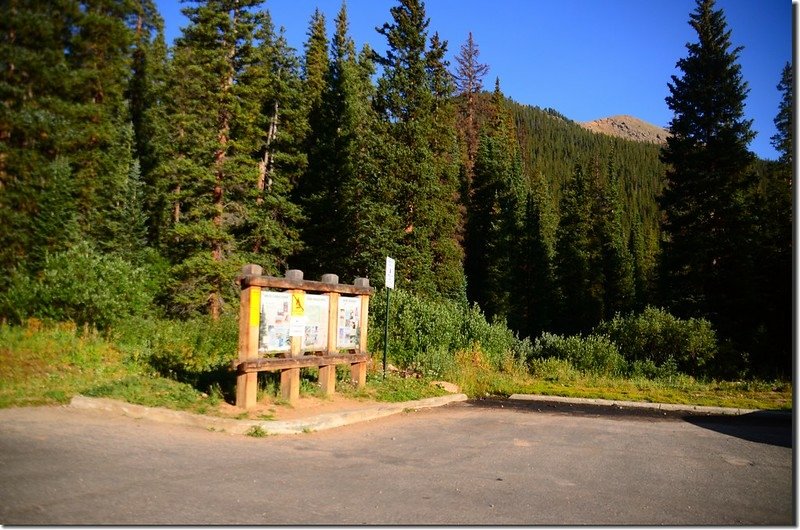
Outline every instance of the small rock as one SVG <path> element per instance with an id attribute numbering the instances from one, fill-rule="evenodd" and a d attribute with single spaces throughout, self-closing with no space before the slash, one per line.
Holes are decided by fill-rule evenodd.
<path id="1" fill-rule="evenodd" d="M 433 381 L 431 384 L 438 386 L 448 392 L 454 394 L 460 392 L 460 388 L 456 385 L 452 383 L 444 381 Z"/>

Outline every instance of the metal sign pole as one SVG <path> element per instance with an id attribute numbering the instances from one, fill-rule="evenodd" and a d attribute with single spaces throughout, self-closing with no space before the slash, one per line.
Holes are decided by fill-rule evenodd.
<path id="1" fill-rule="evenodd" d="M 387 357 L 388 343 L 388 335 L 389 319 L 390 297 L 390 293 L 391 289 L 387 288 L 386 305 L 386 311 L 384 339 L 383 364 L 383 378 L 386 378 Z"/>
<path id="2" fill-rule="evenodd" d="M 386 305 L 384 339 L 383 366 L 383 378 L 386 378 L 387 355 L 388 347 L 388 332 L 389 320 L 390 298 L 390 290 L 394 288 L 395 284 L 395 261 L 393 258 L 386 256 L 385 281 L 385 287 L 387 292 Z"/>

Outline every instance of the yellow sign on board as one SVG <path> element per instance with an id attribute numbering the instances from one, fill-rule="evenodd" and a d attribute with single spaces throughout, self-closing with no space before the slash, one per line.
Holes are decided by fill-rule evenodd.
<path id="1" fill-rule="evenodd" d="M 305 292 L 301 291 L 299 292 L 293 292 L 291 300 L 291 316 L 305 316 Z"/>
<path id="2" fill-rule="evenodd" d="M 250 288 L 250 326 L 259 326 L 261 305 L 260 294 L 260 289 Z"/>

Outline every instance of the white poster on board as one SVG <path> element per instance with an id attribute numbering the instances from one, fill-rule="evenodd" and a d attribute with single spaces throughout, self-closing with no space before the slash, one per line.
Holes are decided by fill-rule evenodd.
<path id="1" fill-rule="evenodd" d="M 261 315 L 259 329 L 259 353 L 278 352 L 286 352 L 290 350 L 290 338 L 289 334 L 290 316 L 290 294 L 286 292 L 261 291 Z"/>
<path id="2" fill-rule="evenodd" d="M 329 300 L 328 295 L 320 295 L 306 294 L 305 299 L 305 314 L 306 320 L 304 333 L 303 348 L 306 351 L 327 351 Z"/>
<path id="3" fill-rule="evenodd" d="M 359 344 L 360 332 L 360 318 L 361 302 L 359 297 L 349 297 L 341 296 L 339 300 L 337 315 L 338 320 L 337 323 L 337 349 L 357 349 Z"/>

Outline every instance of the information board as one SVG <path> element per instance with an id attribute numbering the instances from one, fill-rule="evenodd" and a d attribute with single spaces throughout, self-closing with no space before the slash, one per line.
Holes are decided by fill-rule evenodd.
<path id="1" fill-rule="evenodd" d="M 361 300 L 357 297 L 349 297 L 341 296 L 339 300 L 337 315 L 338 319 L 337 324 L 337 349 L 355 349 L 359 347 L 360 329 L 360 322 Z"/>
<path id="2" fill-rule="evenodd" d="M 259 353 L 286 352 L 290 350 L 290 338 L 289 334 L 290 322 L 290 294 L 286 292 L 261 291 L 261 310 L 259 330 Z"/>
<path id="3" fill-rule="evenodd" d="M 329 297 L 325 295 L 306 294 L 305 299 L 305 316 L 306 320 L 304 333 L 303 348 L 306 351 L 323 351 L 327 350 L 328 325 L 329 307 Z"/>

